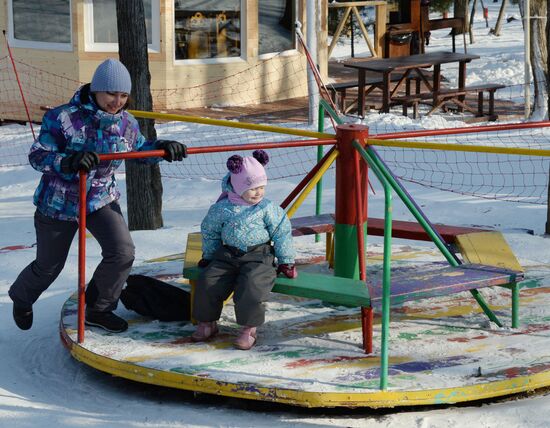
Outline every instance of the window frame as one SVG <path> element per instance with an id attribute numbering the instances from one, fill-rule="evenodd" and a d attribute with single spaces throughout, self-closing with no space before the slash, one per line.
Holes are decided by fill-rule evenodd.
<path id="1" fill-rule="evenodd" d="M 118 52 L 119 48 L 117 43 L 99 43 L 94 41 L 94 27 L 93 4 L 93 0 L 84 0 L 83 4 L 84 10 L 84 50 L 87 52 Z M 148 52 L 153 53 L 158 53 L 161 51 L 160 40 L 160 0 L 151 0 L 151 38 L 152 42 L 148 45 Z"/>
<path id="2" fill-rule="evenodd" d="M 257 19 L 258 25 L 257 30 L 258 28 L 258 60 L 267 60 L 277 56 L 291 56 L 299 54 L 298 45 L 298 39 L 296 33 L 296 31 L 292 31 L 293 36 L 294 48 L 286 50 L 275 52 L 270 52 L 261 54 L 259 53 L 260 49 L 259 43 L 260 35 L 260 11 L 258 6 L 258 15 Z M 296 17 L 298 16 L 299 4 L 299 0 L 294 0 L 294 12 Z"/>
<path id="3" fill-rule="evenodd" d="M 27 40 L 23 40 L 15 38 L 15 34 L 13 10 L 13 0 L 7 0 L 8 29 L 7 34 L 10 47 L 21 48 L 26 48 L 46 50 L 67 51 L 73 51 L 73 38 L 72 1 L 69 1 L 69 37 L 70 41 L 65 43 L 60 43 L 37 41 Z"/>
<path id="4" fill-rule="evenodd" d="M 175 6 L 172 16 L 172 26 L 173 32 L 172 36 L 174 43 L 172 50 L 173 64 L 178 66 L 185 65 L 216 64 L 221 64 L 247 62 L 247 39 L 248 41 L 247 32 L 248 31 L 247 24 L 247 0 L 240 0 L 241 15 L 240 18 L 240 30 L 241 44 L 240 48 L 241 54 L 237 57 L 202 58 L 198 59 L 176 59 L 175 36 Z M 171 0 L 174 4 L 176 0 Z"/>

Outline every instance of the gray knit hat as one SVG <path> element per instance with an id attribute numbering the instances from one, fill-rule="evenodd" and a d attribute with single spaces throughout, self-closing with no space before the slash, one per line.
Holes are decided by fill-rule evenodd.
<path id="1" fill-rule="evenodd" d="M 91 92 L 122 92 L 130 94 L 132 85 L 130 74 L 125 66 L 119 61 L 115 59 L 107 59 L 98 66 L 93 76 L 90 88 Z"/>

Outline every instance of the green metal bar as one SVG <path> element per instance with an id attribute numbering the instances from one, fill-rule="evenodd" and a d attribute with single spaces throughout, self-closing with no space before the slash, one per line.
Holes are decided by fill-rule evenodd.
<path id="1" fill-rule="evenodd" d="M 382 315 L 381 326 L 382 330 L 381 349 L 380 390 L 386 390 L 388 382 L 389 360 L 388 346 L 389 338 L 391 286 L 391 249 L 392 227 L 392 198 L 391 187 L 386 178 L 369 154 L 356 140 L 352 143 L 363 159 L 369 166 L 375 174 L 383 186 L 385 198 L 384 225 L 384 242 L 383 265 L 383 272 L 382 285 L 383 289 L 382 300 Z"/>
<path id="2" fill-rule="evenodd" d="M 519 326 L 519 291 L 520 287 L 518 283 L 516 282 L 515 282 L 511 284 L 512 300 L 512 328 L 518 328 Z"/>
<path id="3" fill-rule="evenodd" d="M 319 110 L 319 132 L 324 132 L 324 112 L 326 111 L 338 125 L 343 124 L 342 120 L 327 101 L 323 99 L 320 99 Z M 321 212 L 322 198 L 322 181 L 321 179 L 317 185 L 316 192 L 316 215 L 319 215 Z M 322 158 L 324 149 L 320 146 L 318 146 L 317 151 L 317 157 L 318 163 Z M 316 233 L 315 238 L 315 242 L 320 242 L 320 235 Z"/>
<path id="4" fill-rule="evenodd" d="M 321 178 L 316 185 L 316 207 L 315 214 L 320 216 L 321 212 L 322 198 L 323 184 Z M 318 118 L 318 132 L 324 132 L 324 108 L 320 103 L 319 107 Z M 319 163 L 324 155 L 324 150 L 322 146 L 317 146 L 317 162 Z M 315 234 L 315 242 L 320 242 L 321 238 L 320 234 Z"/>
<path id="5" fill-rule="evenodd" d="M 476 289 L 472 289 L 474 290 L 470 290 L 470 291 L 472 295 L 476 300 L 479 305 L 490 320 L 494 322 L 498 327 L 503 327 L 503 325 L 500 321 L 488 306 L 480 292 Z"/>
<path id="6" fill-rule="evenodd" d="M 377 153 L 368 147 L 367 150 L 370 155 L 372 160 L 380 170 L 403 202 L 435 244 L 450 264 L 455 267 L 460 264 L 455 257 L 449 250 L 444 242 L 436 231 L 432 228 L 430 224 L 420 211 L 416 207 L 402 187 L 379 159 Z M 479 290 L 470 290 L 471 293 L 478 303 L 488 318 L 501 328 L 503 325 L 485 301 Z"/>
<path id="7" fill-rule="evenodd" d="M 335 122 L 336 124 L 340 125 L 344 123 L 337 113 L 327 101 L 321 98 L 320 103 L 320 108 L 323 108 L 332 118 Z"/>
<path id="8" fill-rule="evenodd" d="M 408 196 L 401 186 L 389 172 L 378 158 L 377 154 L 369 148 L 366 149 L 371 156 L 372 161 L 376 164 L 393 189 L 426 232 L 450 264 L 455 267 L 459 265 L 459 263 L 448 249 L 445 243 L 441 238 L 434 230 L 422 214 Z"/>

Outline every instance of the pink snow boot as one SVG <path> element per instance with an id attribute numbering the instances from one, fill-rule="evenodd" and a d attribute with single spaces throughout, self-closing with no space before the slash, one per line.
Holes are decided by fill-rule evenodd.
<path id="1" fill-rule="evenodd" d="M 242 350 L 248 350 L 255 345 L 256 341 L 256 327 L 243 326 L 240 332 L 239 336 L 234 343 L 235 348 Z"/>
<path id="2" fill-rule="evenodd" d="M 218 332 L 218 328 L 215 321 L 210 322 L 199 322 L 196 330 L 191 336 L 191 340 L 194 342 L 203 342 L 208 340 L 215 336 Z"/>

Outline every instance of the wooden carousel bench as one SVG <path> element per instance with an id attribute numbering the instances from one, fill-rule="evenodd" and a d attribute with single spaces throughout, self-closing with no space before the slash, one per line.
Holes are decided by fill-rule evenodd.
<path id="1" fill-rule="evenodd" d="M 399 268 L 392 270 L 392 275 L 390 296 L 392 307 L 397 307 L 408 301 L 443 296 L 485 287 L 504 286 L 523 280 L 523 273 L 500 268 L 481 265 L 469 264 L 452 267 L 445 263 L 435 263 L 426 268 Z M 292 279 L 282 276 L 277 277 L 272 292 L 306 298 L 318 299 L 328 303 L 350 307 L 372 307 L 380 310 L 382 302 L 382 283 L 381 270 L 369 276 L 366 283 L 357 279 L 352 279 L 323 274 L 310 273 L 301 271 L 296 279 Z M 198 279 L 200 270 L 198 266 L 184 267 L 183 276 L 188 279 L 194 281 Z"/>
<path id="2" fill-rule="evenodd" d="M 454 267 L 444 263 L 433 263 L 421 269 L 413 268 L 392 268 L 390 298 L 391 306 L 399 306 L 408 301 L 448 295 L 466 291 L 474 291 L 483 287 L 502 286 L 512 290 L 512 328 L 518 325 L 519 289 L 517 283 L 523 279 L 523 273 L 517 270 L 473 263 L 469 263 Z M 369 273 L 366 281 L 300 271 L 298 278 L 292 279 L 281 276 L 277 277 L 272 292 L 305 298 L 318 299 L 327 303 L 351 307 L 359 307 L 380 309 L 382 302 L 382 268 Z M 301 236 L 322 233 L 331 234 L 334 230 L 334 218 L 332 213 L 291 219 L 293 236 Z M 190 233 L 188 237 L 183 276 L 190 280 L 193 291 L 201 269 L 196 265 L 201 256 L 201 246 L 200 233 Z M 407 239 L 429 240 L 428 236 L 417 222 L 393 221 L 392 236 Z M 446 242 L 452 242 L 461 234 L 467 236 L 473 233 L 484 232 L 482 229 L 441 225 L 435 225 L 436 228 Z M 383 219 L 369 218 L 367 222 L 367 233 L 374 235 L 383 235 L 384 227 Z M 372 341 L 372 323 L 368 322 L 362 335 Z M 372 349 L 372 342 L 364 343 L 366 351 Z"/>
<path id="3" fill-rule="evenodd" d="M 392 97 L 392 105 L 402 105 L 403 109 L 403 115 L 407 115 L 407 108 L 412 106 L 414 118 L 418 118 L 418 104 L 422 102 L 428 102 L 436 97 L 437 103 L 429 110 L 428 116 L 446 103 L 451 102 L 455 103 L 458 107 L 469 111 L 477 117 L 487 117 L 488 120 L 493 121 L 498 118 L 494 111 L 495 92 L 499 89 L 503 89 L 505 85 L 493 83 L 467 86 L 462 89 L 444 89 L 434 92 L 428 92 Z M 474 109 L 464 102 L 463 98 L 469 94 L 477 94 L 477 109 Z M 488 93 L 487 104 L 487 112 L 484 108 L 485 100 L 484 93 Z"/>
<path id="4" fill-rule="evenodd" d="M 299 236 L 334 232 L 334 216 L 331 214 L 319 214 L 321 215 L 308 216 L 291 219 L 292 231 L 292 236 Z M 392 237 L 396 238 L 427 241 L 431 240 L 420 224 L 416 222 L 392 220 Z M 437 231 L 447 243 L 453 243 L 458 235 L 487 231 L 487 229 L 469 227 L 442 225 L 433 225 Z M 384 219 L 368 217 L 367 222 L 367 234 L 377 236 L 384 236 Z"/>

